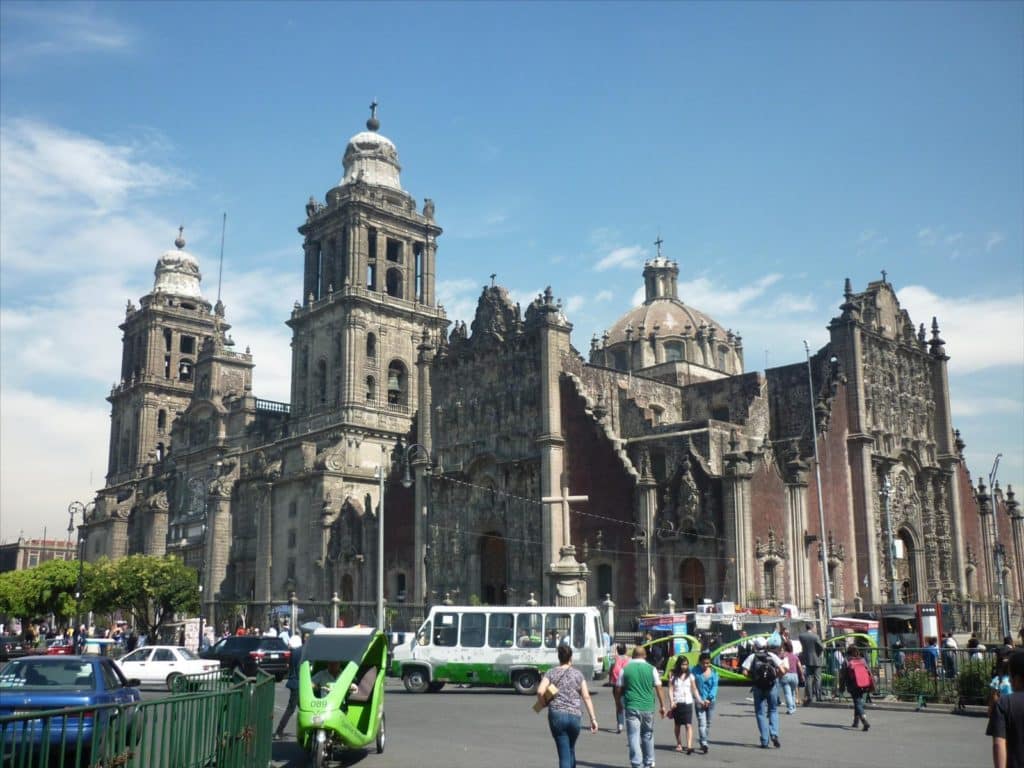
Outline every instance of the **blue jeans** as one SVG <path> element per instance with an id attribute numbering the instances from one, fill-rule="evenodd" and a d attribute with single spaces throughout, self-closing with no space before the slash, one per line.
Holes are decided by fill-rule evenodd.
<path id="1" fill-rule="evenodd" d="M 855 717 L 854 719 L 854 723 L 864 718 L 865 710 L 865 700 L 864 695 L 861 691 L 857 693 L 852 693 L 851 696 L 853 701 Z"/>
<path id="2" fill-rule="evenodd" d="M 549 728 L 555 742 L 559 761 L 559 768 L 576 768 L 575 745 L 580 732 L 580 716 L 567 712 L 549 709 L 548 714 Z"/>
<path id="3" fill-rule="evenodd" d="M 796 708 L 796 691 L 799 685 L 799 678 L 796 672 L 791 672 L 784 675 L 781 679 L 781 685 L 785 699 L 787 713 L 792 714 Z"/>
<path id="4" fill-rule="evenodd" d="M 655 764 L 653 735 L 654 715 L 653 711 L 641 711 L 626 708 L 625 712 L 626 730 L 631 768 L 648 768 Z"/>
<path id="5" fill-rule="evenodd" d="M 766 691 L 754 686 L 753 691 L 755 712 L 760 738 L 761 745 L 766 746 L 769 742 L 771 737 L 778 737 L 778 685 Z"/>
<path id="6" fill-rule="evenodd" d="M 704 747 L 708 745 L 708 736 L 715 705 L 713 700 L 707 709 L 697 706 L 698 737 L 700 746 Z"/>

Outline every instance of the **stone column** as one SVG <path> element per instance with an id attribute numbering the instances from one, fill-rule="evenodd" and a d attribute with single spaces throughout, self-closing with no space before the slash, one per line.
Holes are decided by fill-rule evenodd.
<path id="1" fill-rule="evenodd" d="M 657 592 L 656 568 L 653 549 L 654 537 L 653 533 L 656 520 L 657 506 L 657 482 L 649 470 L 649 465 L 645 465 L 643 473 L 637 484 L 637 523 L 639 527 L 635 542 L 637 601 L 647 612 L 653 609 L 653 599 Z"/>
<path id="2" fill-rule="evenodd" d="M 273 483 L 261 483 L 255 490 L 257 498 L 257 535 L 256 548 L 259 566 L 256 570 L 255 589 L 255 602 L 269 604 L 272 599 L 272 581 L 271 576 L 273 567 L 272 550 L 273 535 L 272 524 L 273 517 L 272 513 Z"/>
<path id="3" fill-rule="evenodd" d="M 739 446 L 734 437 L 730 444 L 730 452 L 724 456 L 725 468 L 722 487 L 723 496 L 724 541 L 733 543 L 732 551 L 723 552 L 726 564 L 722 577 L 722 597 L 741 604 L 749 592 L 755 591 L 753 534 L 750 502 L 751 456 L 738 450 Z"/>
<path id="4" fill-rule="evenodd" d="M 414 564 L 411 595 L 413 601 L 425 605 L 429 595 L 426 568 L 430 499 L 429 476 L 433 457 L 432 438 L 432 418 L 431 375 L 435 349 L 425 328 L 418 349 L 417 365 L 418 375 L 418 437 L 427 456 L 418 455 L 423 451 L 414 451 L 415 495 Z"/>
<path id="5" fill-rule="evenodd" d="M 786 484 L 786 543 L 790 558 L 788 572 L 788 578 L 791 600 L 803 610 L 812 607 L 814 595 L 809 557 L 804 535 L 809 530 L 807 508 L 807 466 L 802 462 L 798 462 L 800 466 L 795 468 Z"/>
<path id="6" fill-rule="evenodd" d="M 976 493 L 979 509 L 982 545 L 982 553 L 985 577 L 985 594 L 991 598 L 998 593 L 996 589 L 998 575 L 994 561 L 994 553 L 993 549 L 995 544 L 992 505 L 993 499 L 986 492 L 986 486 L 980 480 Z"/>

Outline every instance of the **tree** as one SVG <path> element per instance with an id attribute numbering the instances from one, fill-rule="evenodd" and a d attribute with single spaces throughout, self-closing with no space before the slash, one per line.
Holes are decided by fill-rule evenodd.
<path id="1" fill-rule="evenodd" d="M 97 566 L 92 583 L 94 609 L 101 611 L 132 611 L 137 621 L 149 637 L 156 637 L 162 625 L 173 619 L 176 613 L 196 614 L 199 610 L 198 577 L 196 572 L 188 567 L 177 557 L 169 556 L 160 557 L 139 555 L 133 555 L 113 561 L 106 561 Z"/>
<path id="2" fill-rule="evenodd" d="M 76 603 L 75 594 L 78 584 L 79 562 L 55 559 L 46 561 L 32 568 L 0 574 L 0 614 L 16 616 L 29 620 L 54 614 L 57 618 L 73 618 Z M 83 574 L 89 574 L 93 568 L 90 563 L 84 563 Z M 83 595 L 83 611 L 88 609 L 88 602 Z"/>

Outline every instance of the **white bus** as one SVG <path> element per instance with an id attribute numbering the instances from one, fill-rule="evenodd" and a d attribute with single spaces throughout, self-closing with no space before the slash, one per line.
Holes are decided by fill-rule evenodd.
<path id="1" fill-rule="evenodd" d="M 415 635 L 393 649 L 391 675 L 402 678 L 407 691 L 415 693 L 439 691 L 447 683 L 505 687 L 512 686 L 521 694 L 534 694 L 543 672 L 558 664 L 556 648 L 561 642 L 573 647 L 573 664 L 589 681 L 604 677 L 604 631 L 600 612 L 592 607 L 434 606 Z"/>

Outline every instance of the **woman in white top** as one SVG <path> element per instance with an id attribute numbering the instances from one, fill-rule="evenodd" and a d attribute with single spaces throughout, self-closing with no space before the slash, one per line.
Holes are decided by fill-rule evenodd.
<path id="1" fill-rule="evenodd" d="M 686 751 L 688 755 L 693 753 L 692 742 L 693 738 L 692 717 L 694 703 L 703 704 L 697 687 L 696 680 L 690 672 L 689 663 L 685 656 L 680 655 L 677 659 L 671 675 L 669 689 L 670 701 L 672 708 L 677 752 L 682 752 L 683 748 L 680 736 L 681 725 L 686 727 Z"/>

